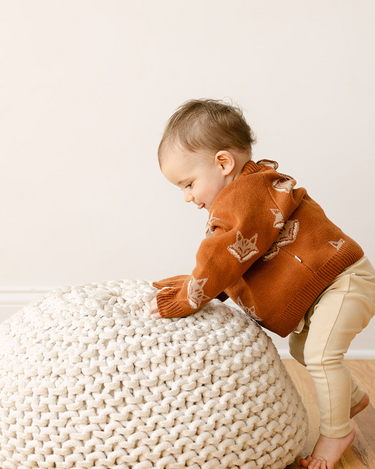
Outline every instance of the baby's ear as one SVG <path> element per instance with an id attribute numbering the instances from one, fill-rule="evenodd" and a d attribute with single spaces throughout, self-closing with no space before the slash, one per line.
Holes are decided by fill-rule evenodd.
<path id="1" fill-rule="evenodd" d="M 222 150 L 224 151 L 219 151 L 215 156 L 215 162 L 220 166 L 222 171 L 224 175 L 228 175 L 232 172 L 235 167 L 235 159 L 231 152 L 226 150 Z"/>

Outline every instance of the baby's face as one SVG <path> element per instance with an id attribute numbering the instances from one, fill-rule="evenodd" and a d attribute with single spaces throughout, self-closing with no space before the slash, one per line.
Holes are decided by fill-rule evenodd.
<path id="1" fill-rule="evenodd" d="M 161 169 L 164 176 L 173 184 L 182 189 L 184 196 L 185 202 L 193 202 L 197 205 L 198 209 L 204 208 L 209 211 L 216 197 L 222 189 L 226 186 L 228 182 L 219 163 L 215 160 L 215 154 L 190 152 L 185 150 L 174 150 L 164 156 Z"/>

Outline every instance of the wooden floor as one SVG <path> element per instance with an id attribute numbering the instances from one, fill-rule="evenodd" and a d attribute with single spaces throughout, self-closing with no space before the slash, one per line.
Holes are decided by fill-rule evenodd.
<path id="1" fill-rule="evenodd" d="M 365 410 L 355 416 L 353 420 L 353 424 L 356 433 L 356 437 L 352 445 L 344 454 L 339 463 L 336 464 L 335 469 L 375 469 L 375 360 L 346 360 L 345 365 L 350 369 L 353 376 L 359 386 L 366 390 L 370 397 L 371 402 Z M 287 469 L 300 469 L 299 461 L 300 457 L 309 454 L 314 446 L 319 435 L 319 414 L 316 396 L 312 381 L 310 376 L 303 366 L 294 360 L 283 360 L 290 375 L 301 396 L 308 413 L 310 432 L 304 449 L 292 465 L 287 466 Z"/>

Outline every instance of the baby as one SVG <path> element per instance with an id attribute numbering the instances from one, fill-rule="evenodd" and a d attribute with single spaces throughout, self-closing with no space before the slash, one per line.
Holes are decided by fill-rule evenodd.
<path id="1" fill-rule="evenodd" d="M 215 100 L 193 100 L 181 106 L 169 120 L 158 150 L 160 168 L 164 176 L 183 191 L 185 200 L 209 211 L 206 235 L 197 252 L 196 265 L 191 275 L 174 277 L 153 283 L 160 291 L 151 303 L 149 312 L 153 318 L 183 317 L 192 314 L 213 298 L 224 300 L 229 297 L 246 313 L 262 326 L 284 337 L 289 335 L 290 354 L 307 368 L 312 377 L 317 392 L 321 417 L 319 438 L 312 453 L 299 462 L 304 467 L 319 469 L 332 469 L 343 453 L 351 444 L 355 435 L 350 419 L 369 404 L 369 395 L 357 385 L 343 363 L 343 357 L 354 337 L 367 326 L 375 311 L 375 271 L 359 245 L 332 223 L 318 204 L 311 199 L 304 188 L 297 188 L 293 178 L 277 171 L 278 163 L 267 160 L 256 162 L 252 160 L 253 134 L 240 109 Z"/>

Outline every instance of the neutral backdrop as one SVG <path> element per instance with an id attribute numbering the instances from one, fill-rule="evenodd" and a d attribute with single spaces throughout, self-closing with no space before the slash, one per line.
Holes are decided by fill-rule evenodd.
<path id="1" fill-rule="evenodd" d="M 257 137 L 253 158 L 278 160 L 281 171 L 294 176 L 339 227 L 358 241 L 375 264 L 374 228 L 375 120 L 375 3 L 371 0 L 231 0 L 163 0 L 151 1 L 123 0 L 0 0 L 0 267 L 0 320 L 52 287 L 125 278 L 158 279 L 191 272 L 195 264 L 195 253 L 203 236 L 207 213 L 185 203 L 181 192 L 165 180 L 159 170 L 155 153 L 166 122 L 178 105 L 191 98 L 215 98 L 238 102 Z M 353 344 L 350 357 L 375 358 L 375 322 Z M 286 354 L 286 340 L 274 339 L 282 354 Z"/>

